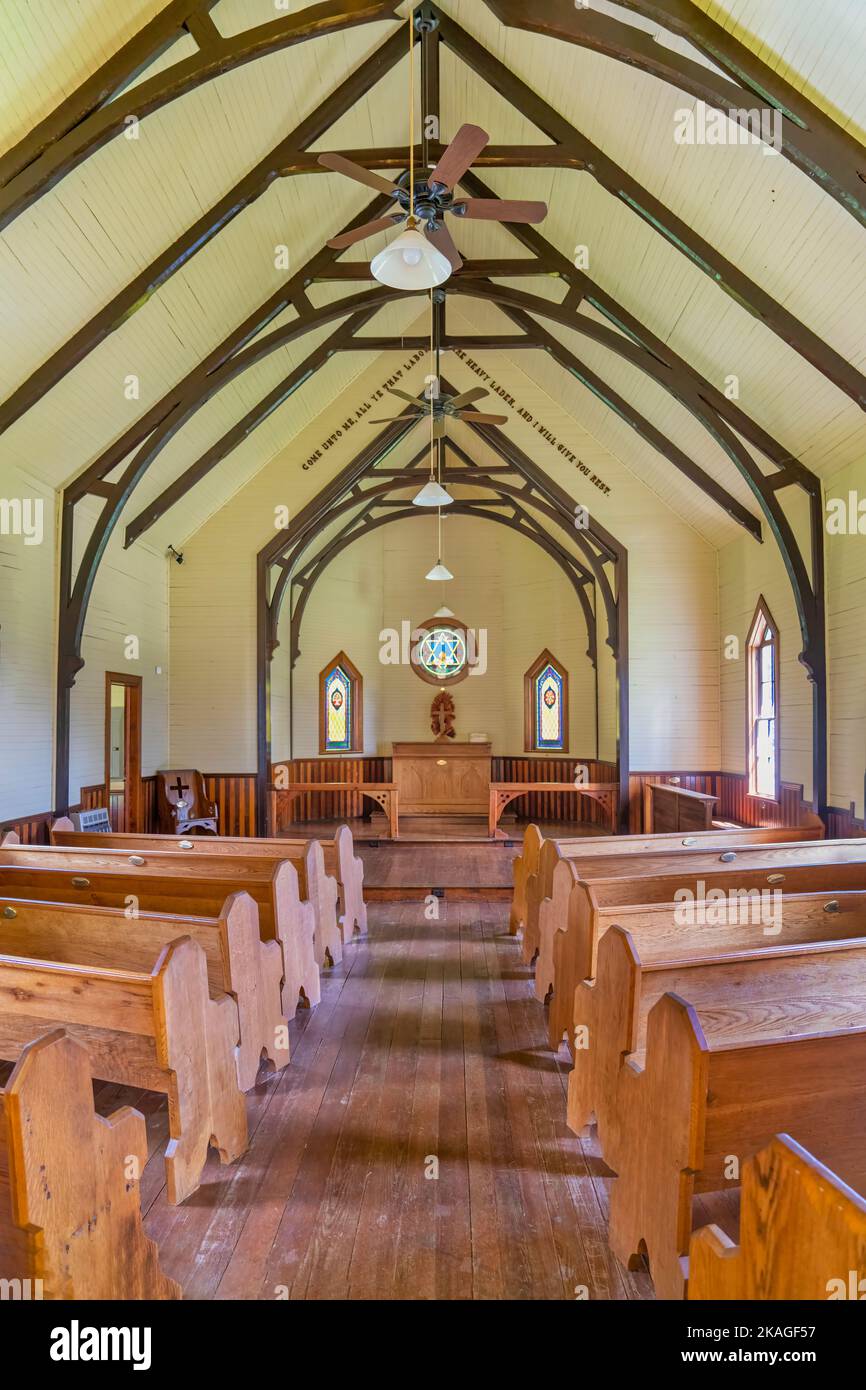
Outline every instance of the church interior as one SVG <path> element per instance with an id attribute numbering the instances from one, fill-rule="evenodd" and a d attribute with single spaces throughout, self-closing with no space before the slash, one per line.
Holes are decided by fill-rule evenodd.
<path id="1" fill-rule="evenodd" d="M 866 937 L 866 32 L 863 0 L 122 0 L 2 0 L 0 31 L 0 1290 L 16 1300 L 231 1301 L 828 1301 L 866 1298 Z"/>

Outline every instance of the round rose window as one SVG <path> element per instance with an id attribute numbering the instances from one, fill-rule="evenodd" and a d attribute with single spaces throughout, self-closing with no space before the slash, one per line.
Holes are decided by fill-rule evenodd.
<path id="1" fill-rule="evenodd" d="M 419 644 L 417 658 L 419 663 L 430 676 L 437 680 L 449 680 L 460 674 L 466 665 L 467 655 L 465 636 L 460 630 L 447 626 L 438 626 L 429 630 Z"/>

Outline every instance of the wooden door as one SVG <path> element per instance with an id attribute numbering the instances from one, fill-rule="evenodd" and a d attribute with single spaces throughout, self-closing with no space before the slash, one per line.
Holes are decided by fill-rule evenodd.
<path id="1" fill-rule="evenodd" d="M 105 742 L 105 781 L 106 801 L 113 830 L 123 832 L 141 831 L 141 767 L 142 677 L 106 671 Z"/>

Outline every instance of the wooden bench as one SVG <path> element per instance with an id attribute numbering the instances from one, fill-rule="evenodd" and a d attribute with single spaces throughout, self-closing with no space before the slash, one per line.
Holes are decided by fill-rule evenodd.
<path id="1" fill-rule="evenodd" d="M 84 963 L 142 968 L 163 948 L 182 935 L 189 935 L 205 952 L 211 997 L 230 995 L 237 1005 L 239 1033 L 236 1050 L 238 1084 L 244 1092 L 255 1086 L 262 1058 L 279 1070 L 290 1061 L 288 1031 L 282 1011 L 283 956 L 278 942 L 260 940 L 258 910 L 247 893 L 237 893 L 228 898 L 217 918 L 139 912 L 131 920 L 127 910 L 50 901 L 0 897 L 1 929 L 9 950 L 21 939 L 21 954 L 36 955 L 41 959 L 69 959 L 71 952 Z"/>
<path id="2" fill-rule="evenodd" d="M 170 1138 L 165 1155 L 168 1199 L 180 1203 L 197 1189 L 210 1144 L 217 1149 L 224 1164 L 235 1160 L 248 1146 L 245 1100 L 238 1084 L 235 1050 L 239 1035 L 237 1005 L 229 995 L 211 999 L 204 951 L 190 937 L 180 937 L 158 952 L 138 948 L 131 929 L 129 958 L 141 963 L 131 968 L 96 963 L 105 952 L 104 932 L 94 941 L 78 930 L 72 943 L 60 930 L 50 959 L 27 955 L 28 943 L 18 921 L 4 913 L 0 919 L 0 1058 L 16 1062 L 26 1045 L 59 1025 L 87 1049 L 91 1073 L 101 1079 L 167 1094 Z M 37 935 L 44 940 L 48 927 L 42 924 Z M 112 946 L 111 962 L 121 958 Z"/>
<path id="3" fill-rule="evenodd" d="M 594 1118 L 604 1158 L 614 1167 L 621 1148 L 617 1082 L 624 1055 L 639 1053 L 644 1047 L 647 1013 L 666 992 L 688 994 L 693 967 L 706 960 L 748 961 L 759 954 L 767 959 L 801 951 L 810 945 L 866 939 L 866 891 L 835 895 L 816 893 L 785 897 L 785 941 L 761 935 L 761 927 L 750 922 L 732 922 L 721 928 L 673 922 L 664 912 L 636 914 L 609 928 L 598 945 L 596 977 L 577 982 L 570 1013 L 570 1036 L 573 1042 L 573 1066 L 568 1080 L 568 1127 L 579 1134 Z"/>
<path id="4" fill-rule="evenodd" d="M 574 861 L 560 861 L 555 871 L 553 893 L 539 911 L 539 951 L 535 969 L 535 995 L 542 1002 L 550 998 L 549 1041 L 554 1049 L 570 1034 L 573 997 L 578 981 L 595 975 L 596 955 L 602 935 L 615 922 L 627 927 L 642 914 L 666 921 L 671 939 L 677 938 L 677 905 L 684 893 L 691 893 L 697 903 L 703 895 L 719 890 L 726 894 L 752 895 L 753 915 L 762 915 L 763 907 L 772 908 L 776 898 L 760 899 L 757 894 L 771 894 L 812 893 L 866 890 L 866 863 L 853 862 L 786 865 L 782 871 L 762 851 L 756 868 L 746 855 L 732 863 L 704 863 L 705 856 L 698 856 L 675 872 L 643 878 L 578 879 Z M 762 920 L 759 924 L 768 941 L 782 937 Z M 721 929 L 708 924 L 704 929 L 711 934 Z"/>
<path id="5" fill-rule="evenodd" d="M 712 830 L 715 807 L 719 796 L 705 794 L 671 783 L 650 783 L 644 783 L 643 798 L 643 824 L 647 832 L 672 832 L 687 833 Z"/>
<path id="6" fill-rule="evenodd" d="M 343 944 L 351 938 L 355 930 L 365 934 L 367 927 L 366 907 L 363 895 L 363 861 L 355 855 L 352 832 L 348 825 L 338 826 L 333 839 L 319 839 L 323 854 L 323 868 L 319 871 L 317 860 L 311 862 L 307 847 L 310 841 L 302 839 L 212 836 L 183 838 L 166 835 L 119 833 L 105 834 L 74 831 L 68 818 L 60 818 L 50 830 L 52 845 L 69 848 L 117 848 L 132 851 L 163 850 L 180 850 L 198 855 L 247 855 L 273 859 L 290 858 L 299 872 L 302 894 L 311 897 L 317 907 L 317 920 L 323 923 L 322 934 L 327 941 L 331 938 L 325 925 L 333 911 L 331 904 L 332 888 L 327 880 L 332 877 L 337 885 L 339 900 L 339 921 Z M 309 892 L 307 878 L 312 878 L 313 893 Z"/>
<path id="7" fill-rule="evenodd" d="M 129 897 L 135 897 L 135 911 L 218 917 L 226 900 L 237 890 L 247 891 L 258 907 L 260 938 L 279 941 L 283 957 L 282 1013 L 291 1019 L 299 1003 L 315 1006 L 320 1000 L 320 976 L 315 954 L 315 925 L 313 905 L 300 897 L 298 873 L 291 861 L 272 861 L 224 856 L 197 859 L 194 867 L 184 853 L 152 852 L 141 855 L 114 850 L 73 850 L 31 846 L 0 850 L 0 896 L 23 897 L 126 909 Z M 312 845 L 314 852 L 321 858 L 320 846 Z"/>
<path id="8" fill-rule="evenodd" d="M 683 1297 L 694 1193 L 724 1190 L 739 1183 L 739 1168 L 779 1131 L 791 1132 L 856 1191 L 866 1185 L 866 944 L 858 941 L 803 946 L 795 953 L 773 957 L 758 955 L 748 960 L 691 963 L 687 968 L 690 1001 L 667 992 L 648 1014 L 645 1053 L 631 1056 L 620 1069 L 617 1101 L 622 1131 L 610 1204 L 610 1246 L 619 1259 L 630 1266 L 645 1251 L 658 1297 Z"/>
<path id="9" fill-rule="evenodd" d="M 656 875 L 680 872 L 688 876 L 693 869 L 712 871 L 721 867 L 766 867 L 780 873 L 795 865 L 866 862 L 866 843 L 862 840 L 762 843 L 741 845 L 725 844 L 720 848 L 670 846 L 664 851 L 644 851 L 619 855 L 564 854 L 556 841 L 546 841 L 541 845 L 536 873 L 528 877 L 525 895 L 522 958 L 529 964 L 540 947 L 540 905 L 553 895 L 553 877 L 557 866 L 564 858 L 575 864 L 575 873 L 581 880 L 613 879 L 647 879 Z"/>
<path id="10" fill-rule="evenodd" d="M 691 1237 L 688 1266 L 688 1300 L 742 1301 L 860 1299 L 866 1294 L 866 1201 L 787 1134 L 780 1134 L 745 1164 L 742 1175 L 739 1241 L 736 1246 L 717 1226 L 704 1227 Z"/>
<path id="11" fill-rule="evenodd" d="M 399 790 L 396 783 L 360 783 L 339 781 L 335 782 L 307 782 L 291 783 L 283 787 L 272 787 L 271 824 L 278 825 L 277 812 L 281 797 L 287 806 L 299 796 L 318 793 L 326 794 L 338 792 L 348 792 L 355 793 L 376 804 L 383 810 L 388 820 L 390 838 L 395 839 L 399 838 Z"/>
<path id="12" fill-rule="evenodd" d="M 560 857 L 578 859 L 587 855 L 593 857 L 648 852 L 662 853 L 681 848 L 728 848 L 760 843 L 779 844 L 824 838 L 824 826 L 819 820 L 815 825 L 785 830 L 750 829 L 716 830 L 683 836 L 679 834 L 626 836 L 616 835 L 598 837 L 590 836 L 546 841 L 535 824 L 529 825 L 524 832 L 523 853 L 513 860 L 514 893 L 510 923 L 511 934 L 515 934 L 522 929 L 525 913 L 527 880 L 537 872 L 542 846 L 546 843 L 554 843 L 558 848 Z M 549 896 L 550 886 L 548 882 L 546 893 L 542 891 L 541 896 Z"/>
<path id="13" fill-rule="evenodd" d="M 7 1281 L 18 1298 L 151 1300 L 181 1298 L 181 1288 L 161 1272 L 156 1244 L 143 1233 L 138 1180 L 147 1158 L 145 1123 L 138 1111 L 126 1106 L 104 1119 L 95 1113 L 88 1053 L 61 1030 L 53 1030 L 25 1046 L 0 1097 L 0 1280 Z"/>
<path id="14" fill-rule="evenodd" d="M 615 830 L 617 817 L 618 787 L 616 783 L 587 783 L 529 781 L 491 783 L 489 790 L 488 832 L 491 838 L 505 838 L 504 832 L 498 830 L 498 823 L 506 807 L 517 798 L 532 793 L 553 793 L 559 795 L 566 793 L 584 796 L 601 807 L 612 832 Z"/>

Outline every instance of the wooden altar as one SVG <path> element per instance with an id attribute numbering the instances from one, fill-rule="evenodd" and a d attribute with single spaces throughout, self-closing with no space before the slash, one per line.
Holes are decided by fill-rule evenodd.
<path id="1" fill-rule="evenodd" d="M 488 815 L 491 768 L 491 744 L 447 741 L 420 742 L 393 743 L 392 760 L 392 778 L 398 789 L 401 815 Z"/>

